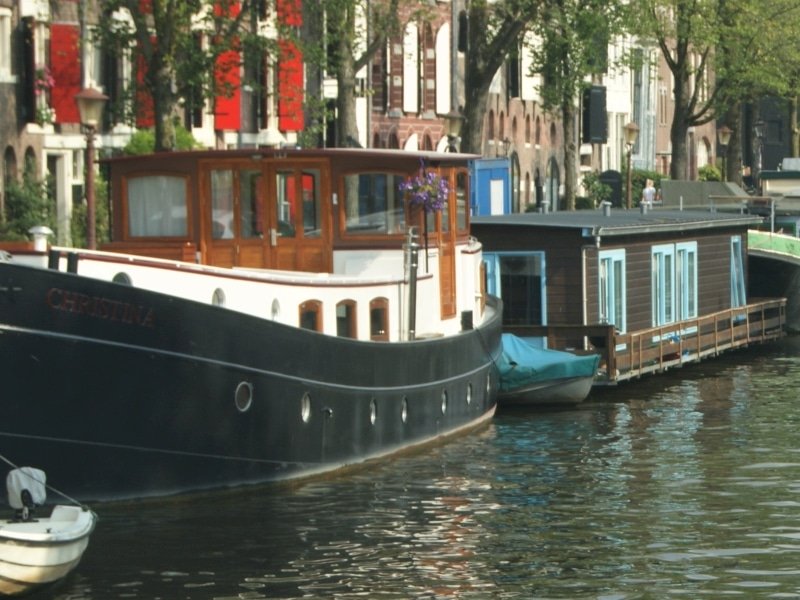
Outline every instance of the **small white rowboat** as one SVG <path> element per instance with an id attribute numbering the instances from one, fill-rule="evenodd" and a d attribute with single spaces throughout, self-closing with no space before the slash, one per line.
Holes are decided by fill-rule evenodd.
<path id="1" fill-rule="evenodd" d="M 10 505 L 17 510 L 15 518 L 0 521 L 0 595 L 15 595 L 29 592 L 35 588 L 52 583 L 64 577 L 77 566 L 87 546 L 96 522 L 96 514 L 82 506 L 55 505 L 49 517 L 34 517 L 31 509 L 44 500 L 45 475 L 42 471 L 28 467 L 23 467 L 10 472 L 7 481 Z"/>

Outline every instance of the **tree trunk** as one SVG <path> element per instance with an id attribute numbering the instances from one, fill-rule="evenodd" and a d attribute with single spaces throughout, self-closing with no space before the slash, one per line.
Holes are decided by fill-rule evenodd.
<path id="1" fill-rule="evenodd" d="M 155 146 L 155 152 L 174 151 L 176 144 L 175 125 L 172 119 L 175 101 L 172 91 L 172 73 L 167 66 L 163 65 L 154 70 L 154 74 L 149 88 L 152 92 Z"/>
<path id="2" fill-rule="evenodd" d="M 336 143 L 337 147 L 356 147 L 360 146 L 356 112 L 355 81 L 355 75 L 352 54 L 341 54 L 340 62 L 337 77 L 338 90 L 337 101 L 337 117 L 336 122 L 337 138 Z"/>
<path id="3" fill-rule="evenodd" d="M 575 210 L 576 185 L 577 167 L 576 157 L 577 151 L 575 138 L 576 134 L 575 127 L 575 108 L 571 98 L 569 99 L 565 98 L 561 110 L 563 122 L 562 127 L 564 139 L 563 141 L 564 149 L 564 183 L 566 210 Z"/>
<path id="4" fill-rule="evenodd" d="M 688 149 L 687 138 L 690 116 L 688 75 L 682 77 L 678 73 L 675 77 L 674 97 L 675 103 L 674 114 L 670 132 L 672 151 L 670 171 L 670 178 L 674 180 L 689 180 L 688 165 Z"/>

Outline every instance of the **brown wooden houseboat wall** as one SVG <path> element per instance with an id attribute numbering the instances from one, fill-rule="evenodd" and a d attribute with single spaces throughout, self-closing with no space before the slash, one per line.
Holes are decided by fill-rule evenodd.
<path id="1" fill-rule="evenodd" d="M 580 228 L 492 224 L 481 222 L 472 228 L 489 252 L 545 252 L 545 269 L 548 325 L 506 326 L 504 330 L 521 335 L 547 338 L 548 347 L 578 351 L 596 351 L 602 355 L 606 381 L 618 381 L 693 361 L 724 350 L 782 336 L 785 319 L 785 299 L 748 300 L 748 306 L 731 308 L 731 241 L 734 236 L 740 237 L 743 252 L 746 257 L 747 227 L 741 225 L 680 230 L 624 236 L 605 236 L 600 239 L 599 250 L 595 240 L 582 236 Z M 652 250 L 655 245 L 697 242 L 697 319 L 653 327 L 652 270 Z M 599 251 L 625 249 L 627 333 L 621 334 L 612 326 L 599 322 Z M 746 260 L 743 265 L 747 281 Z M 684 330 L 697 333 L 683 335 Z"/>

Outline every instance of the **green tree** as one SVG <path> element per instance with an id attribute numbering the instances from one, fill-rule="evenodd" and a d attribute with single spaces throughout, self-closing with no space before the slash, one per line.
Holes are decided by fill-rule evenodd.
<path id="1" fill-rule="evenodd" d="M 175 149 L 174 117 L 178 112 L 180 98 L 189 103 L 189 108 L 201 107 L 206 99 L 233 92 L 222 71 L 241 68 L 240 61 L 225 61 L 224 66 L 218 59 L 229 50 L 239 50 L 269 43 L 266 39 L 254 34 L 245 25 L 253 20 L 254 0 L 110 0 L 100 3 L 103 11 L 102 21 L 111 25 L 95 28 L 95 35 L 107 51 L 119 54 L 132 53 L 133 68 L 140 69 L 137 78 L 152 99 L 156 151 Z M 126 18 L 111 18 L 120 11 Z M 202 46 L 197 43 L 200 35 L 206 42 Z"/>
<path id="2" fill-rule="evenodd" d="M 792 77 L 796 78 L 797 46 L 795 42 L 800 6 L 795 0 L 779 0 L 767 3 L 757 0 L 638 0 L 631 4 L 631 25 L 645 39 L 652 39 L 657 45 L 672 75 L 674 111 L 670 132 L 672 152 L 670 175 L 672 179 L 686 179 L 688 166 L 688 129 L 722 117 L 734 133 L 729 149 L 730 155 L 740 151 L 741 127 L 739 119 L 741 103 L 768 94 L 784 94 Z M 734 169 L 741 161 L 729 160 L 730 169 Z"/>
<path id="3" fill-rule="evenodd" d="M 471 0 L 467 6 L 467 45 L 465 53 L 465 103 L 463 109 L 463 118 L 461 151 L 481 154 L 483 137 L 483 124 L 492 80 L 509 55 L 518 51 L 524 35 L 532 26 L 537 16 L 539 7 L 543 0 L 506 0 L 495 2 L 487 0 Z"/>
<path id="4" fill-rule="evenodd" d="M 539 92 L 544 110 L 557 114 L 561 119 L 563 138 L 565 199 L 568 211 L 575 208 L 577 176 L 576 115 L 580 97 L 589 80 L 606 72 L 608 67 L 606 58 L 609 40 L 622 31 L 624 22 L 621 4 L 616 0 L 544 0 L 540 18 L 535 21 L 532 38 L 535 42 L 528 47 L 533 59 L 532 69 L 543 77 Z"/>

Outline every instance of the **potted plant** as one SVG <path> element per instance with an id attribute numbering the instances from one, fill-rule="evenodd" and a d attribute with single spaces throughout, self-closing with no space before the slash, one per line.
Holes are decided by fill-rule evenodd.
<path id="1" fill-rule="evenodd" d="M 425 245 L 426 265 L 427 272 L 428 238 L 428 215 L 440 212 L 445 206 L 449 197 L 449 188 L 448 181 L 436 172 L 427 167 L 424 161 L 421 161 L 419 170 L 416 176 L 410 177 L 400 183 L 399 190 L 405 194 L 407 202 L 412 209 L 423 209 L 423 225 Z"/>

